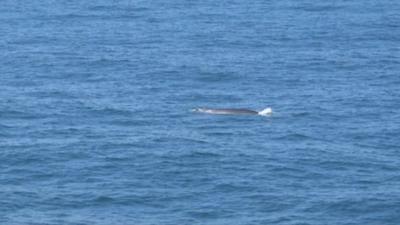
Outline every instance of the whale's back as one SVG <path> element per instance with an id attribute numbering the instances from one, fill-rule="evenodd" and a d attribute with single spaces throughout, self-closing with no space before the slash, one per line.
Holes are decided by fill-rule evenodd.
<path id="1" fill-rule="evenodd" d="M 244 115 L 252 114 L 254 115 L 259 113 L 257 112 L 252 110 L 246 109 L 242 109 L 224 108 L 219 109 L 203 108 L 199 108 L 194 110 L 194 111 L 199 112 L 213 114 L 229 115 L 230 114 L 240 114 Z"/>

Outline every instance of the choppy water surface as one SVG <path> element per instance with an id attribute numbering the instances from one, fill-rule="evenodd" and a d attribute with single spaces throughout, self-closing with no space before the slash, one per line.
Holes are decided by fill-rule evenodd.
<path id="1" fill-rule="evenodd" d="M 400 224 L 400 75 L 400 2 L 387 0 L 345 1 L 322 2 L 318 1 L 163 1 L 23 1 L 3 0 L 0 8 L 0 224 L 317 224 Z M 249 116 L 217 116 L 192 113 L 191 109 L 199 106 L 248 108 L 258 110 L 271 106 L 275 112 L 272 117 Z"/>

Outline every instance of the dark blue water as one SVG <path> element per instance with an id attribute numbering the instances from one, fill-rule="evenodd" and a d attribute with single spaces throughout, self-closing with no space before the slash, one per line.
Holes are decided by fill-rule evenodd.
<path id="1" fill-rule="evenodd" d="M 0 224 L 136 224 L 145 225 L 172 224 L 400 224 L 400 2 L 387 0 L 337 1 L 212 1 L 158 1 L 28 1 L 2 0 L 0 7 Z M 247 108 L 258 110 L 271 106 L 275 114 L 269 117 L 253 116 L 221 116 L 196 114 L 189 110 L 198 106 Z"/>

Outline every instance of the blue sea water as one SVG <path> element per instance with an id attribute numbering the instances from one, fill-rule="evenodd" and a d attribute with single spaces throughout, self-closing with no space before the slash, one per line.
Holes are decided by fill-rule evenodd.
<path id="1" fill-rule="evenodd" d="M 0 8 L 0 224 L 133 224 L 137 225 L 214 224 L 400 224 L 400 2 L 387 0 L 290 1 L 186 0 L 59 1 L 49 0 L 33 1 L 1 0 Z M 190 109 L 201 106 L 248 108 L 258 110 L 271 106 L 274 112 L 271 117 L 251 116 L 222 116 L 195 114 Z"/>

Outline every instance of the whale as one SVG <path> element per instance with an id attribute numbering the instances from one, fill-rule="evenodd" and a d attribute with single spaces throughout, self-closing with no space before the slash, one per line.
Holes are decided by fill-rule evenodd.
<path id="1" fill-rule="evenodd" d="M 194 112 L 210 114 L 223 115 L 256 115 L 267 116 L 273 113 L 271 108 L 266 108 L 260 111 L 257 111 L 244 108 L 209 108 L 199 107 L 201 108 L 196 108 L 192 110 Z"/>

